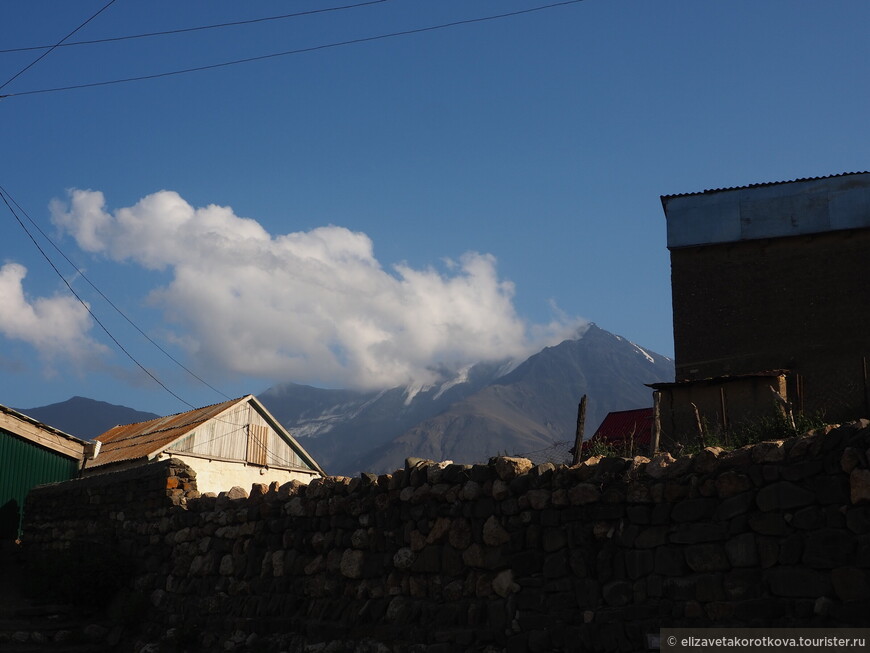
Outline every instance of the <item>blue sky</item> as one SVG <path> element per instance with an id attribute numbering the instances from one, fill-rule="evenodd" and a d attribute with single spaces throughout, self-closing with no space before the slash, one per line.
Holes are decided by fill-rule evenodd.
<path id="1" fill-rule="evenodd" d="M 668 254 L 660 195 L 867 169 L 870 4 L 857 0 L 828 3 L 799 1 L 587 0 L 534 12 L 157 79 L 46 93 L 32 91 L 147 75 L 453 23 L 543 6 L 544 0 L 387 0 L 365 6 L 243 26 L 56 49 L 0 90 L 1 186 L 106 296 L 176 359 L 228 396 L 257 393 L 276 382 L 368 387 L 434 379 L 433 366 L 525 353 L 564 337 L 586 319 L 665 356 L 673 354 Z M 37 233 L 38 240 L 76 291 L 129 353 L 178 396 L 172 395 L 140 371 L 86 315 L 4 205 L 0 204 L 0 404 L 26 408 L 81 395 L 164 414 L 224 399 L 175 365 L 113 311 Z M 95 39 L 237 21 L 358 3 L 314 1 L 238 3 L 224 0 L 138 3 L 117 0 L 69 40 Z M 0 5 L 0 43 L 4 50 L 55 43 L 107 3 L 28 0 Z M 0 52 L 0 85 L 32 61 L 41 51 Z"/>

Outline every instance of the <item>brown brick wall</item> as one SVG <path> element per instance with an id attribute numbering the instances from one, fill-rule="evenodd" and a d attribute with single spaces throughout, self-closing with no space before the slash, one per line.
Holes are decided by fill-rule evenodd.
<path id="1" fill-rule="evenodd" d="M 676 369 L 677 380 L 701 379 L 729 374 L 745 374 L 775 369 L 790 369 L 803 376 L 804 406 L 807 410 L 826 409 L 830 418 L 843 419 L 866 415 L 870 410 L 863 359 L 870 356 L 870 230 L 852 230 L 806 236 L 674 249 L 671 253 Z"/>

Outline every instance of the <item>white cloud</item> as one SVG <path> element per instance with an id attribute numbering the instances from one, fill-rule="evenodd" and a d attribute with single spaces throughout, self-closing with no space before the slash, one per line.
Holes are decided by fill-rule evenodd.
<path id="1" fill-rule="evenodd" d="M 498 279 L 494 257 L 470 251 L 443 272 L 430 268 L 420 270 L 401 264 L 386 272 L 375 258 L 369 236 L 335 226 L 272 236 L 253 220 L 236 216 L 228 206 L 192 207 L 175 192 L 161 191 L 147 196 L 133 206 L 108 212 L 101 192 L 73 190 L 68 204 L 52 203 L 53 222 L 75 238 L 80 248 L 119 261 L 132 261 L 148 269 L 171 271 L 170 284 L 153 291 L 150 298 L 183 332 L 176 336 L 202 364 L 227 371 L 278 380 L 381 388 L 404 383 L 435 381 L 434 365 L 523 355 L 536 347 L 569 337 L 580 321 L 559 320 L 543 328 L 529 326 L 514 312 L 512 283 Z M 537 342 L 529 342 L 533 331 Z"/>
<path id="2" fill-rule="evenodd" d="M 7 263 L 0 268 L 0 306 L 4 307 L 0 313 L 0 334 L 8 338 L 26 342 L 38 350 L 44 361 L 49 362 L 64 358 L 80 363 L 106 351 L 104 346 L 90 339 L 87 334 L 91 326 L 91 319 L 85 307 L 72 297 L 60 295 L 31 299 L 26 298 L 22 282 L 28 272 L 24 266 L 14 263 Z"/>

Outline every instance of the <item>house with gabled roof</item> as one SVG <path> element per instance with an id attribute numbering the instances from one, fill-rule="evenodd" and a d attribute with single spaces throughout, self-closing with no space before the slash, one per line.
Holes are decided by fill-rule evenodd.
<path id="1" fill-rule="evenodd" d="M 45 424 L 13 409 L 0 405 L 0 541 L 17 539 L 19 533 L 21 516 L 25 498 L 30 489 L 38 485 L 73 479 L 78 475 L 83 459 L 88 451 L 89 443 Z"/>
<path id="2" fill-rule="evenodd" d="M 269 412 L 255 396 L 247 396 L 177 414 L 133 424 L 115 426 L 96 438 L 99 448 L 94 457 L 85 463 L 84 474 L 89 475 L 109 472 L 168 458 L 180 459 L 196 471 L 197 487 L 200 492 L 221 492 L 236 486 L 248 488 L 255 483 L 285 482 L 295 480 L 305 483 L 325 473 L 316 461 Z"/>

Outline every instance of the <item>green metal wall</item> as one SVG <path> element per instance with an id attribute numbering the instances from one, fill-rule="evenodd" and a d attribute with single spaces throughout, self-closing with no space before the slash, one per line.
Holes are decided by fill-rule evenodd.
<path id="1" fill-rule="evenodd" d="M 15 537 L 19 532 L 25 497 L 31 488 L 41 484 L 73 479 L 77 476 L 79 467 L 78 461 L 45 448 L 0 429 L 0 539 Z"/>

